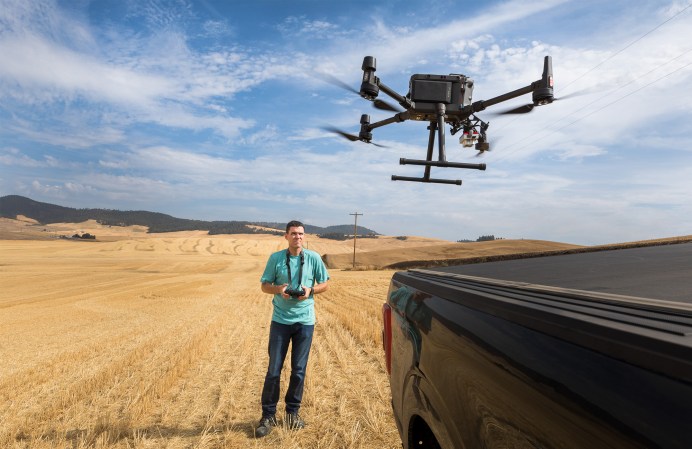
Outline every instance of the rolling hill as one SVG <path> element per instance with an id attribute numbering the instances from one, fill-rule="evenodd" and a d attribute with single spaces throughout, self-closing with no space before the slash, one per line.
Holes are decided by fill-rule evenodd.
<path id="1" fill-rule="evenodd" d="M 94 220 L 103 225 L 116 226 L 146 226 L 150 233 L 202 230 L 207 231 L 212 235 L 217 234 L 245 234 L 266 233 L 270 234 L 283 233 L 285 223 L 274 223 L 243 221 L 209 221 L 178 218 L 166 214 L 147 211 L 126 211 L 92 208 L 78 209 L 40 202 L 18 195 L 0 196 L 0 217 L 4 218 L 15 219 L 20 215 L 34 220 L 40 224 L 59 223 L 77 223 Z M 353 226 L 347 225 L 339 225 L 322 227 L 306 224 L 306 232 L 319 235 L 348 234 L 353 232 Z M 358 235 L 378 235 L 375 231 L 358 226 Z"/>

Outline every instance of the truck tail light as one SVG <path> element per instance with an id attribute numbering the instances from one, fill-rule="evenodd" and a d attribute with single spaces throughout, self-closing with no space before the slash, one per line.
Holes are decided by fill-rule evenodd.
<path id="1" fill-rule="evenodd" d="M 382 308 L 383 320 L 383 347 L 385 355 L 386 369 L 388 375 L 391 375 L 391 356 L 392 334 L 392 312 L 391 308 L 389 304 L 385 303 Z"/>

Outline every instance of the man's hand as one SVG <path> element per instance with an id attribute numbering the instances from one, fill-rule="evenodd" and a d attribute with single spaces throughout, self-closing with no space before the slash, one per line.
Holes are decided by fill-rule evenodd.
<path id="1" fill-rule="evenodd" d="M 275 285 L 268 283 L 262 283 L 262 290 L 264 293 L 273 294 L 271 295 L 277 294 L 281 295 L 284 299 L 288 299 L 290 297 L 284 293 L 289 284 Z"/>
<path id="2" fill-rule="evenodd" d="M 305 292 L 305 295 L 298 297 L 297 299 L 301 301 L 304 300 L 308 299 L 310 295 L 314 289 L 303 287 L 301 286 Z"/>
<path id="3" fill-rule="evenodd" d="M 288 284 L 284 284 L 275 287 L 279 290 L 278 291 L 277 293 L 283 297 L 281 298 L 288 299 L 291 297 L 285 292 L 288 287 Z"/>

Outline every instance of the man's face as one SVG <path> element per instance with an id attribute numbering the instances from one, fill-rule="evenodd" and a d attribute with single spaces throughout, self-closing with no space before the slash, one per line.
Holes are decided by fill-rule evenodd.
<path id="1" fill-rule="evenodd" d="M 302 245 L 304 237 L 304 228 L 301 226 L 297 227 L 291 227 L 285 235 L 286 240 L 288 241 L 289 247 L 295 249 L 302 248 Z"/>

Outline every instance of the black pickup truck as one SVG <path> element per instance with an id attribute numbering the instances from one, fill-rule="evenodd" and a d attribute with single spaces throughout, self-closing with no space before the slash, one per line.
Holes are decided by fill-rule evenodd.
<path id="1" fill-rule="evenodd" d="M 692 448 L 692 243 L 567 254 L 430 269 L 414 269 L 394 274 L 383 310 L 383 340 L 391 387 L 393 412 L 405 448 L 475 449 L 480 448 L 532 448 Z"/>

